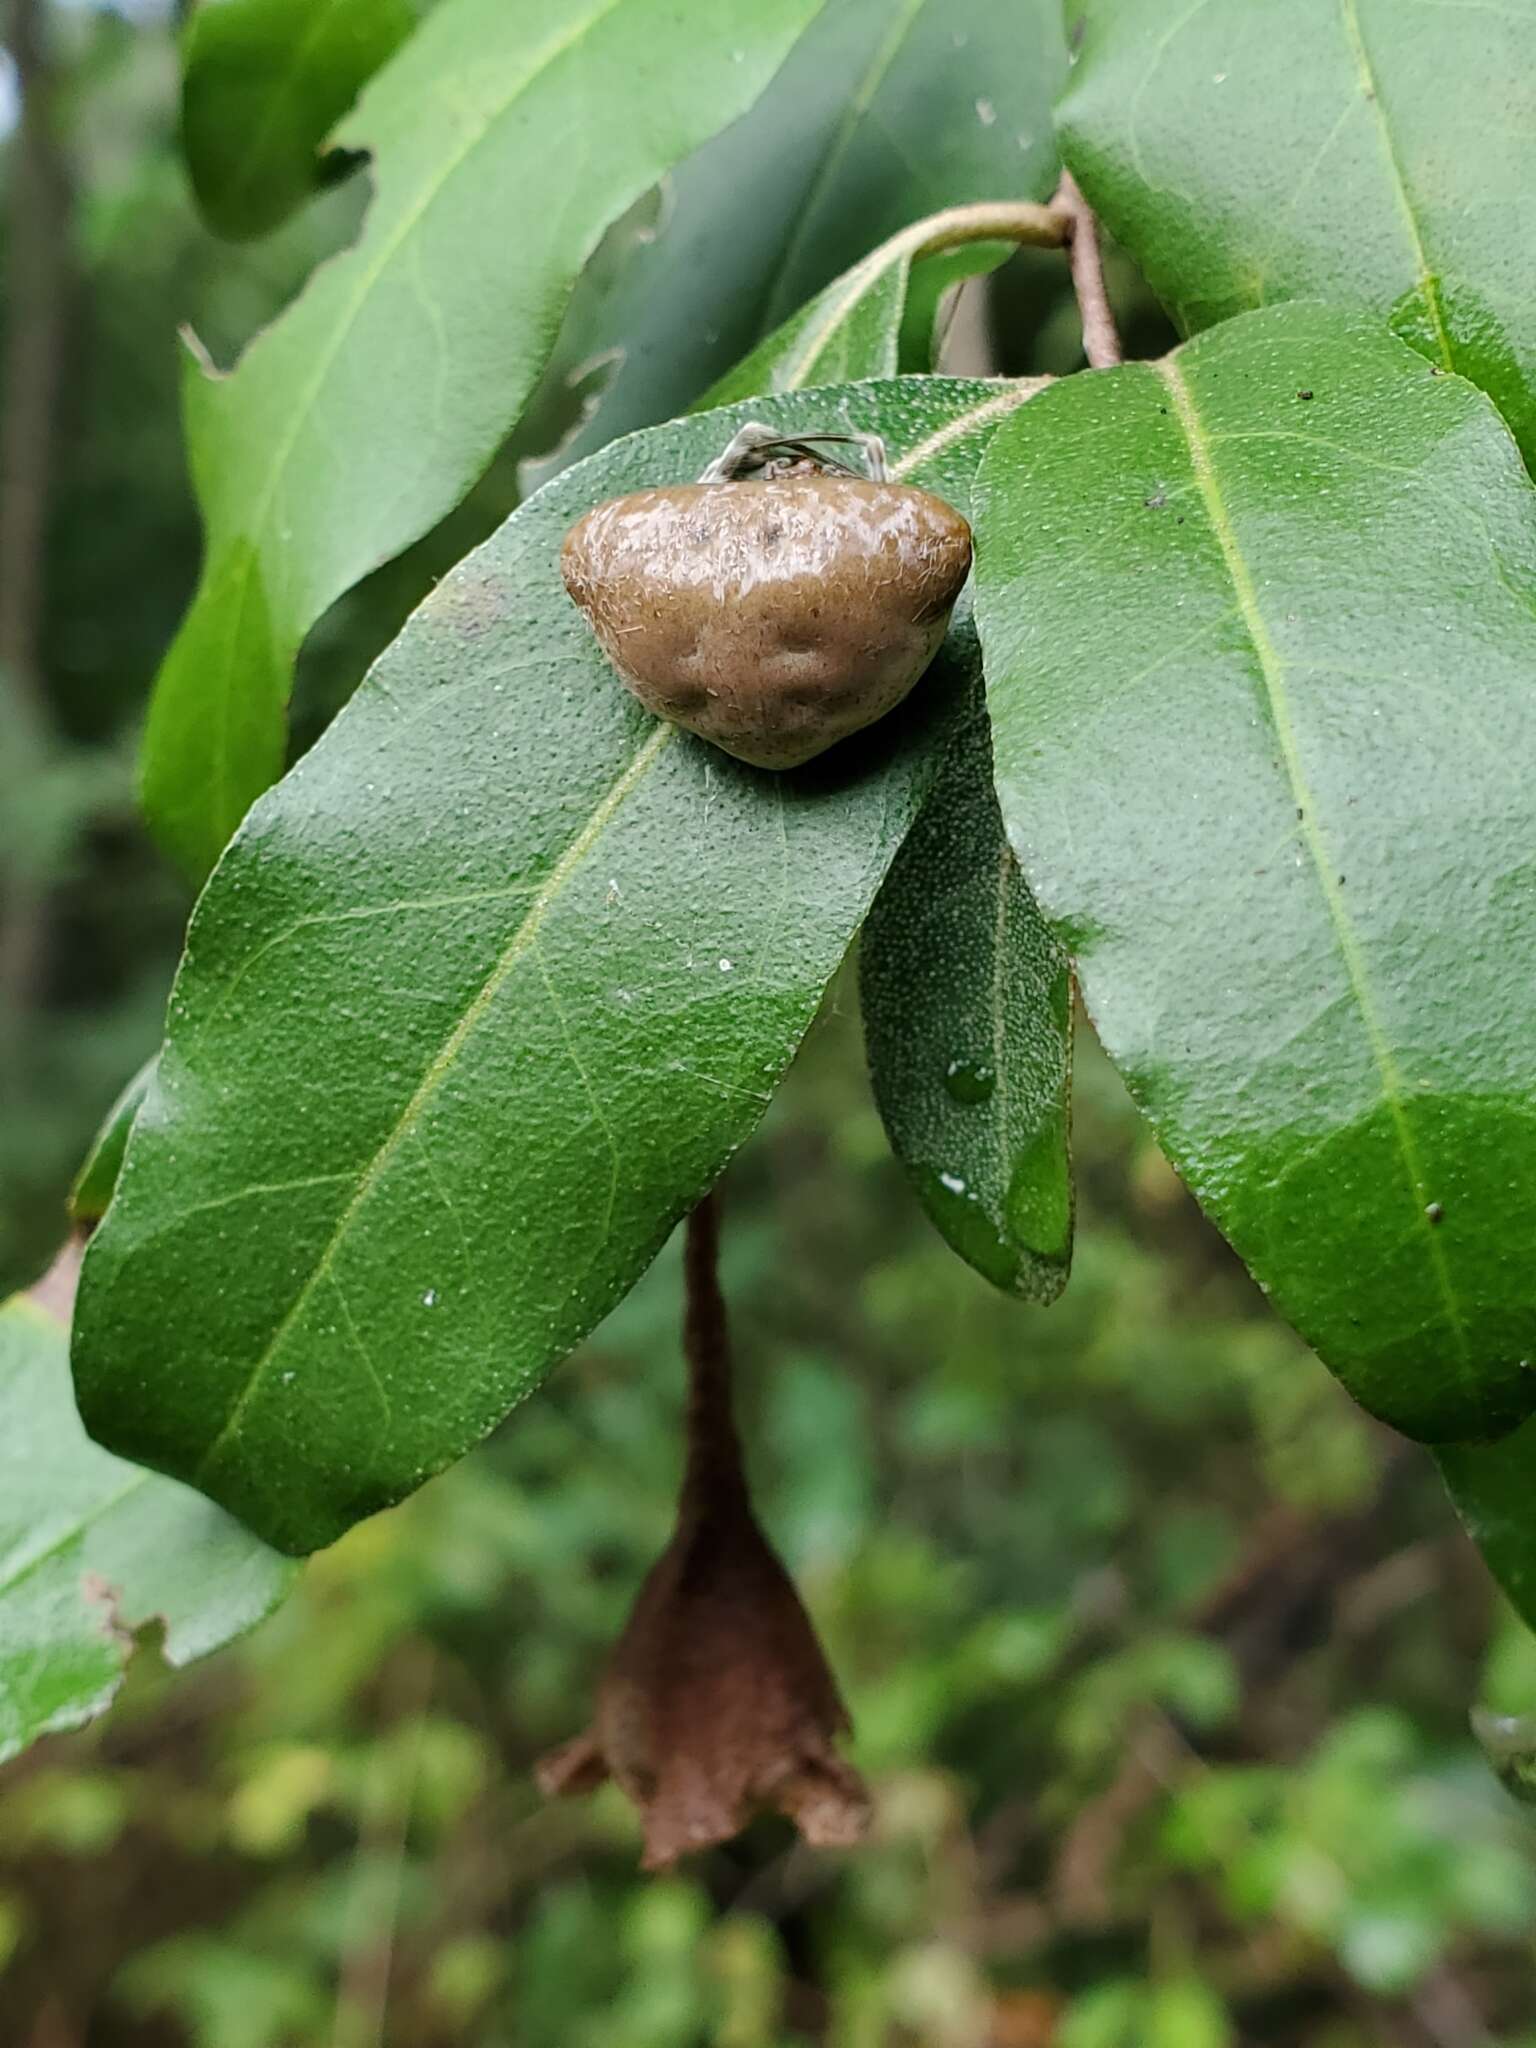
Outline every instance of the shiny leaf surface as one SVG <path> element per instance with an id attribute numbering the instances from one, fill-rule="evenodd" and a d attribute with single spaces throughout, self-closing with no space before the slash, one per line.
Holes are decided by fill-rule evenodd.
<path id="1" fill-rule="evenodd" d="M 1071 984 L 1066 957 L 1034 903 L 1005 837 L 993 783 L 990 738 L 984 707 L 979 701 L 871 910 L 860 949 L 860 995 L 875 1095 L 893 1145 L 929 1214 L 959 1254 L 996 1285 L 1029 1301 L 1048 1302 L 1061 1293 L 1070 1267 L 1073 1204 L 1068 1139 L 1071 1045 Z"/>
<path id="2" fill-rule="evenodd" d="M 1536 1422 L 1529 1422 L 1494 1443 L 1472 1442 L 1442 1446 L 1435 1452 L 1441 1472 L 1461 1520 L 1508 1599 L 1529 1627 L 1536 1631 Z"/>
<path id="3" fill-rule="evenodd" d="M 197 907 L 155 1081 L 131 1136 L 116 1199 L 88 1254 L 77 1322 L 76 1375 L 90 1428 L 115 1448 L 195 1481 L 284 1548 L 311 1548 L 408 1491 L 480 1438 L 614 1304 L 757 1121 L 923 797 L 964 679 L 944 653 L 904 710 L 800 772 L 762 774 L 647 718 L 612 674 L 559 582 L 558 546 L 576 516 L 622 490 L 695 476 L 747 415 L 737 408 L 633 436 L 555 481 L 439 586 L 322 741 L 252 813 Z M 904 472 L 964 507 L 981 446 L 1023 394 L 995 385 L 914 378 L 753 402 L 771 420 L 882 432 Z"/>
<path id="4" fill-rule="evenodd" d="M 817 0 L 720 0 L 706 26 L 668 0 L 446 0 L 368 86 L 337 142 L 373 151 L 375 194 L 359 242 L 315 273 L 302 295 L 224 377 L 189 363 L 185 388 L 186 426 L 206 531 L 205 566 L 195 599 L 158 679 L 145 742 L 145 810 L 161 842 L 196 876 L 204 874 L 254 797 L 281 772 L 293 661 L 309 628 L 336 597 L 431 526 L 462 497 L 518 416 L 548 355 L 573 281 L 606 227 L 665 170 L 750 104 L 815 10 Z M 565 148 L 575 133 L 584 137 L 579 178 Z"/>
<path id="5" fill-rule="evenodd" d="M 1371 308 L 1432 361 L 1469 378 L 1494 396 L 1531 459 L 1536 457 L 1536 274 L 1528 257 L 1536 231 L 1536 0 L 1464 5 L 1448 0 L 1216 0 L 1174 9 L 1164 0 L 1083 0 L 1084 38 L 1060 112 L 1063 150 L 1091 200 L 1187 331 L 1280 299 L 1311 296 Z"/>
<path id="6" fill-rule="evenodd" d="M 1369 322 L 1304 304 L 1248 315 L 1154 363 L 1064 380 L 1017 413 L 990 448 L 977 498 L 978 597 L 1003 814 L 1036 895 L 1074 955 L 1087 1008 L 1177 1167 L 1277 1303 L 1363 1403 L 1410 1433 L 1438 1441 L 1499 1433 L 1536 1406 L 1536 1286 L 1529 1253 L 1536 1222 L 1536 902 L 1531 869 L 1536 803 L 1536 500 L 1503 424 L 1486 400 Z"/>

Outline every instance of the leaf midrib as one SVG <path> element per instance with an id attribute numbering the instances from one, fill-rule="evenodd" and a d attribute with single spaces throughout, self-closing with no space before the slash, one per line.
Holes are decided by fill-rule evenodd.
<path id="1" fill-rule="evenodd" d="M 246 1382 L 196 1471 L 193 1482 L 200 1487 L 238 1437 L 243 1419 L 267 1372 L 317 1288 L 330 1275 L 337 1254 L 361 1208 L 451 1068 L 465 1042 L 491 1006 L 517 964 L 535 942 L 548 913 L 569 880 L 595 846 L 611 819 L 676 735 L 677 727 L 659 723 L 590 813 L 580 832 L 571 840 L 482 985 L 432 1059 L 399 1116 L 365 1168 L 310 1273 L 264 1349 L 251 1366 Z"/>
<path id="2" fill-rule="evenodd" d="M 1212 458 L 1211 440 L 1177 360 L 1166 358 L 1150 365 L 1168 390 L 1189 451 L 1192 470 L 1257 662 L 1282 762 L 1298 814 L 1299 824 L 1391 1119 L 1414 1212 L 1445 1307 L 1463 1376 L 1473 1378 L 1473 1364 L 1465 1321 L 1451 1278 L 1444 1249 L 1429 1215 L 1430 1200 L 1417 1142 L 1406 1112 L 1408 1092 L 1380 1016 L 1360 943 L 1336 882 L 1318 821 L 1318 809 L 1305 776 L 1291 716 L 1285 662 L 1264 618 L 1253 576 L 1239 543 Z"/>
<path id="3" fill-rule="evenodd" d="M 567 845 L 485 982 L 433 1059 L 390 1132 L 360 1174 L 355 1192 L 342 1210 L 312 1270 L 247 1375 L 246 1382 L 194 1474 L 192 1483 L 205 1488 L 209 1475 L 238 1438 L 245 1414 L 274 1360 L 319 1285 L 326 1279 L 352 1222 L 473 1030 L 523 955 L 535 943 L 547 915 L 568 880 L 592 850 L 613 816 L 677 734 L 676 727 L 660 722 L 591 812 L 581 831 Z M 997 394 L 959 414 L 918 443 L 891 467 L 892 478 L 905 476 L 992 417 L 1014 409 L 1041 388 L 1038 378 L 1009 383 Z"/>
<path id="4" fill-rule="evenodd" d="M 148 1471 L 140 1470 L 135 1472 L 118 1491 L 94 1503 L 89 1511 L 83 1514 L 42 1550 L 33 1554 L 18 1568 L 0 1578 L 0 1598 L 8 1595 L 28 1577 L 76 1541 L 147 1482 L 151 1476 Z"/>
<path id="5" fill-rule="evenodd" d="M 1449 372 L 1455 369 L 1451 343 L 1440 299 L 1438 279 L 1431 268 L 1423 236 L 1385 110 L 1359 16 L 1358 0 L 1340 0 L 1343 24 L 1360 79 L 1363 96 L 1374 114 L 1389 175 L 1411 246 L 1421 292 L 1434 327 L 1442 366 Z"/>
<path id="6" fill-rule="evenodd" d="M 383 242 L 373 261 L 360 271 L 357 289 L 334 323 L 328 342 L 318 353 L 313 376 L 291 412 L 288 428 L 275 450 L 265 486 L 240 534 L 251 548 L 241 575 L 242 600 L 255 566 L 259 542 L 299 440 L 353 328 L 382 277 L 449 184 L 517 103 L 548 70 L 628 0 L 602 0 L 602 4 L 547 47 L 519 77 L 511 90 L 466 131 L 459 147 L 426 183 Z M 238 368 L 227 388 L 238 388 Z"/>

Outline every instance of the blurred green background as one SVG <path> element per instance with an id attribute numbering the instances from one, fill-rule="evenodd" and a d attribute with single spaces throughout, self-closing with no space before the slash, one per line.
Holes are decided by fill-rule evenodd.
<path id="1" fill-rule="evenodd" d="M 1467 1732 L 1474 1698 L 1519 1707 L 1536 1692 L 1536 1648 L 1504 1618 L 1423 1457 L 1365 1421 L 1281 1326 L 1182 1192 L 1086 1033 L 1079 1052 L 1079 1262 L 1066 1299 L 1042 1313 L 994 1297 L 931 1233 L 890 1160 L 865 1084 L 851 977 L 845 975 L 762 1132 L 727 1178 L 727 1268 L 761 1508 L 825 1633 L 878 1802 L 874 1841 L 855 1857 L 813 1856 L 773 1822 L 668 1881 L 639 1879 L 637 1826 L 617 1795 L 546 1809 L 531 1788 L 530 1761 L 584 1723 L 596 1670 L 669 1526 L 681 1391 L 676 1250 L 490 1447 L 314 1562 L 288 1606 L 244 1644 L 171 1681 L 147 1643 L 108 1722 L 41 1746 L 0 1774 L 0 2043 L 5 2048 L 696 2048 L 1377 2048 L 1536 2048 L 1536 1837 Z M 0 1281 L 30 1279 L 61 1236 L 63 1191 L 102 1110 L 154 1043 L 187 901 L 135 824 L 132 757 L 150 678 L 191 586 L 199 545 L 177 426 L 177 321 L 225 359 L 355 227 L 365 190 L 354 180 L 255 249 L 216 245 L 195 222 L 175 146 L 176 66 L 167 9 L 55 8 L 56 231 L 22 248 L 9 144 L 1 294 L 12 371 L 43 280 L 58 296 L 58 400 L 31 481 L 47 504 L 46 545 L 25 589 L 0 698 Z M 338 608 L 306 650 L 294 744 L 310 740 L 434 573 L 515 502 L 514 448 L 451 524 Z M 1020 258 L 964 329 L 1005 370 L 1071 367 L 1076 336 L 1057 265 Z M 1160 346 L 1160 320 L 1122 265 L 1114 273 L 1134 349 Z"/>

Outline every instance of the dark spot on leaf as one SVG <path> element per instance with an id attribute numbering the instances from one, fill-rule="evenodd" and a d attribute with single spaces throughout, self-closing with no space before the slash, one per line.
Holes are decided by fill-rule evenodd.
<path id="1" fill-rule="evenodd" d="M 1300 389 L 1297 393 L 1298 399 L 1304 402 L 1310 402 L 1314 397 L 1314 393 L 1312 389 Z"/>

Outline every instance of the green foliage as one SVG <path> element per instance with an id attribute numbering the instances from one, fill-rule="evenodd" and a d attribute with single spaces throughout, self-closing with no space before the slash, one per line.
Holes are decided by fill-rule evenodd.
<path id="1" fill-rule="evenodd" d="M 1440 1446 L 1436 1458 L 1458 1514 L 1516 1611 L 1536 1630 L 1536 1526 L 1533 1522 L 1532 1477 L 1536 1467 L 1536 1423 L 1526 1423 L 1494 1443 L 1470 1442 Z"/>
<path id="2" fill-rule="evenodd" d="M 1536 1910 L 1536 1873 L 1508 1829 L 1508 1809 L 1485 1780 L 1445 1772 L 1405 1717 L 1383 1710 L 1363 1710 L 1341 1721 L 1302 1769 L 1257 1768 L 1224 1772 L 1193 1784 L 1169 1808 L 1166 1845 L 1174 1864 L 1216 1874 L 1233 1912 L 1249 1921 L 1278 1916 L 1336 1949 L 1348 1972 L 1367 1990 L 1388 1995 L 1401 1993 L 1423 1978 L 1443 1954 L 1452 1927 L 1463 1926 L 1497 1936 L 1527 1929 Z"/>
<path id="3" fill-rule="evenodd" d="M 293 1570 L 210 1503 L 187 1489 L 121 1463 L 87 1440 L 70 1397 L 65 1330 L 48 1313 L 21 1298 L 0 1308 L 0 1761 L 51 1730 L 74 1727 L 105 1710 L 119 1689 L 135 1631 L 153 1619 L 163 1630 L 163 1654 L 176 1666 L 206 1654 L 263 1618 L 283 1595 Z"/>
<path id="4" fill-rule="evenodd" d="M 828 0 L 759 101 L 746 116 L 678 167 L 662 188 L 615 229 L 577 289 L 536 412 L 543 428 L 531 444 L 542 452 L 569 424 L 573 431 L 551 457 L 527 465 L 532 484 L 621 434 L 683 412 L 777 327 L 798 320 L 800 307 L 910 224 L 944 208 L 969 202 L 1046 198 L 1059 174 L 1050 103 L 1067 66 L 1057 0 Z M 901 369 L 927 368 L 928 331 L 900 356 Z M 875 372 L 867 357 L 859 372 L 824 364 L 804 384 Z M 935 258 L 918 267 L 919 284 L 934 282 L 945 263 Z M 713 403 L 751 394 L 734 376 Z M 966 250 L 966 268 L 986 258 Z"/>
<path id="5" fill-rule="evenodd" d="M 1536 756 L 1536 500 L 1492 406 L 1370 324 L 1304 305 L 1234 320 L 1163 362 L 1060 384 L 1014 415 L 988 452 L 977 500 L 979 605 L 1004 816 L 1036 895 L 1073 955 L 1088 1010 L 1175 1164 L 1281 1308 L 1365 1405 L 1412 1434 L 1440 1440 L 1495 1434 L 1530 1411 L 1536 1315 L 1524 1259 L 1536 1206 L 1529 1099 L 1536 1082 L 1536 934 L 1518 881 L 1532 829 L 1528 778 L 1509 764 Z"/>
<path id="6" fill-rule="evenodd" d="M 961 1255 L 996 1284 L 1027 1299 L 1050 1301 L 1060 1292 L 1069 1270 L 1072 1196 L 1067 1145 L 1071 1003 L 1068 965 L 1029 896 L 1005 840 L 993 790 L 990 740 L 983 701 L 978 695 L 953 740 L 951 754 L 871 909 L 862 949 L 861 999 L 874 1083 L 892 1141 L 936 1225 Z M 914 291 L 913 252 L 930 241 L 933 224 L 921 222 L 882 247 L 793 316 L 713 389 L 713 402 L 799 388 L 833 361 L 852 376 L 891 375 L 901 358 L 903 330 L 920 332 L 925 359 L 937 304 L 930 291 Z M 952 633 L 976 668 L 972 629 L 963 607 Z M 969 271 L 981 251 L 984 267 L 997 259 L 994 244 L 973 244 L 959 251 Z M 951 264 L 932 258 L 921 269 L 955 280 Z"/>
<path id="7" fill-rule="evenodd" d="M 865 376 L 894 377 L 900 369 L 930 370 L 937 298 L 931 289 L 915 290 L 914 252 L 926 229 L 920 222 L 917 229 L 883 245 L 794 314 L 712 387 L 702 404 L 718 407 L 763 393 L 786 391 Z M 945 286 L 993 267 L 1009 253 L 1006 243 L 978 242 L 963 252 L 968 261 L 958 270 L 953 257 L 926 267 L 941 268 Z M 920 338 L 912 360 L 903 361 L 903 333 L 914 330 Z"/>
<path id="8" fill-rule="evenodd" d="M 360 577 L 395 555 L 456 505 L 519 415 L 548 354 L 571 284 L 606 226 L 671 164 L 747 105 L 815 10 L 816 0 L 729 0 L 712 11 L 708 36 L 669 0 L 628 0 L 595 10 L 571 0 L 539 5 L 533 37 L 529 9 L 499 0 L 446 0 L 367 88 L 338 142 L 375 151 L 375 194 L 357 244 L 314 275 L 300 299 L 221 377 L 190 358 L 185 377 L 186 426 L 207 536 L 200 588 L 158 679 L 145 742 L 144 801 L 155 834 L 196 879 L 205 874 L 249 805 L 282 771 L 292 663 L 315 620 Z M 526 193 L 573 129 L 589 138 L 581 175 L 555 205 L 527 206 Z M 485 221 L 517 222 L 487 260 Z M 642 59 L 648 89 L 633 91 Z"/>
<path id="9" fill-rule="evenodd" d="M 20 2032 L 65 1979 L 81 2026 L 132 2047 L 218 2036 L 205 2002 L 245 1979 L 252 2015 L 303 1996 L 320 2019 L 275 2033 L 281 2048 L 326 2048 L 362 2014 L 380 1948 L 389 1947 L 388 2048 L 806 2047 L 819 2039 L 950 2048 L 956 2039 L 1037 2042 L 1110 1981 L 1193 2027 L 1194 1979 L 1247 2048 L 1366 2048 L 1451 1975 L 1506 2048 L 1536 1996 L 1527 1932 L 1536 1837 L 1483 1770 L 1462 1718 L 1486 1630 L 1473 1587 L 1452 1627 L 1436 1594 L 1460 1554 L 1427 1460 L 1380 1497 L 1386 1444 L 1256 1296 L 1171 1176 L 1090 1039 L 1076 1075 L 1082 1231 L 1074 1283 L 1048 1314 L 1030 1314 L 974 1280 L 912 1201 L 867 1092 L 847 975 L 726 1187 L 726 1271 L 758 1497 L 844 1681 L 881 1820 L 856 1858 L 805 1857 L 771 1826 L 655 1890 L 635 1873 L 636 1824 L 619 1798 L 542 1808 L 528 1765 L 582 1720 L 594 1672 L 667 1528 L 677 1464 L 679 1266 L 671 1248 L 577 1357 L 480 1452 L 309 1564 L 282 1610 L 224 1656 L 172 1680 L 141 1656 L 117 1712 L 0 1776 L 0 1892 L 19 1917 L 0 2007 Z M 1360 1989 L 1341 1962 L 1353 1901 L 1299 1919 L 1288 1884 L 1236 1900 L 1226 1872 L 1269 1840 L 1304 1878 L 1309 1844 L 1342 1863 L 1365 1908 L 1433 1923 L 1435 1955 L 1403 1994 Z M 1138 1682 L 1180 1720 L 1137 1812 L 1116 1824 L 1101 1802 L 1143 1752 Z M 1275 1551 L 1282 1577 L 1314 1552 L 1325 1575 L 1300 1611 L 1260 1582 L 1212 1629 L 1213 1596 Z M 1204 1817 L 1220 1786 L 1260 1830 L 1185 1843 L 1187 1801 Z M 1099 1841 L 1105 1861 L 1098 1901 L 1065 1896 L 1068 1847 Z M 1393 1743 L 1330 1740 L 1383 1707 L 1407 1734 Z M 1365 1517 L 1371 1539 L 1353 1558 L 1340 1533 Z"/>
<path id="10" fill-rule="evenodd" d="M 326 137 L 367 80 L 410 34 L 431 0 L 204 0 L 193 11 L 186 33 L 182 108 L 182 142 L 197 201 L 213 230 L 236 240 L 267 234 L 352 160 L 344 153 L 322 154 Z"/>
<path id="11" fill-rule="evenodd" d="M 980 704 L 954 742 L 953 752 L 871 909 L 861 948 L 860 996 L 874 1087 L 891 1141 L 931 1217 L 960 1254 L 997 1285 L 1027 1300 L 1051 1302 L 1066 1283 L 1071 1257 L 1072 1193 L 1068 1140 L 1072 1000 L 1069 964 L 1032 900 L 1004 834 L 993 785 L 989 729 Z"/>
<path id="12" fill-rule="evenodd" d="M 120 1194 L 87 1259 L 76 1336 L 77 1385 L 93 1432 L 123 1452 L 198 1483 L 284 1549 L 310 1550 L 410 1489 L 479 1439 L 619 1297 L 757 1121 L 927 788 L 934 746 L 967 669 L 964 649 L 943 661 L 909 712 L 830 766 L 765 778 L 648 719 L 621 690 L 558 582 L 559 538 L 589 505 L 659 479 L 695 476 L 742 420 L 739 409 L 631 438 L 549 486 L 437 592 L 333 731 L 253 817 L 199 906 L 149 1102 L 130 1146 Z M 927 381 L 818 393 L 819 421 L 884 433 L 899 471 L 963 503 L 981 448 L 1016 396 L 968 383 Z M 168 1326 L 164 1292 L 173 1273 L 184 1308 Z M 753 409 L 789 424 L 784 401 Z"/>
<path id="13" fill-rule="evenodd" d="M 63 1217 L 24 1214 L 151 1040 L 178 902 L 127 822 L 124 743 L 193 566 L 196 531 L 165 423 L 173 316 L 225 361 L 291 298 L 227 379 L 187 379 L 207 571 L 152 713 L 146 780 L 158 830 L 195 876 L 445 570 L 355 703 L 236 833 L 194 919 L 164 1052 L 111 1113 L 76 1198 L 99 1232 L 78 1342 L 82 1389 L 105 1438 L 201 1483 L 293 1548 L 322 1542 L 477 1442 L 575 1341 L 568 1372 L 455 1472 L 321 1556 L 257 1638 L 177 1687 L 128 1634 L 161 1616 L 173 1659 L 212 1646 L 278 1599 L 289 1567 L 206 1502 L 88 1445 L 65 1395 L 58 1331 L 19 1303 L 1 1312 L 0 1711 L 11 1744 L 123 1700 L 103 1729 L 43 1745 L 0 1782 L 0 2004 L 21 2035 L 282 2048 L 1040 2048 L 1347 2048 L 1424 2034 L 1518 2048 L 1532 2008 L 1533 1837 L 1468 1740 L 1464 1709 L 1492 1622 L 1432 1473 L 1348 1408 L 1201 1220 L 1089 1040 L 1075 1076 L 1081 1221 L 1073 1286 L 1040 1318 L 1067 1276 L 1069 959 L 1137 1101 L 1250 1270 L 1371 1407 L 1439 1442 L 1457 1505 L 1518 1607 L 1530 1617 L 1530 830 L 1536 535 L 1506 426 L 1532 446 L 1530 0 L 1502 8 L 1091 0 L 1065 102 L 1065 152 L 1177 320 L 1214 331 L 1166 361 L 1037 388 L 1078 354 L 1060 255 L 1009 266 L 1006 384 L 928 379 L 942 293 L 1002 252 L 954 245 L 957 205 L 1045 199 L 1058 170 L 1048 100 L 1067 72 L 1056 0 L 731 0 L 728 6 L 447 1 L 374 76 L 332 150 L 334 119 L 422 8 L 404 0 L 218 0 L 189 25 L 183 133 L 209 217 L 260 246 L 211 251 L 169 151 L 169 35 L 70 9 L 56 106 L 79 195 L 70 243 L 104 371 L 67 376 L 36 705 L 0 704 L 0 902 L 42 905 L 40 965 L 17 979 L 0 931 L 0 1266 L 42 1254 Z M 792 778 L 758 777 L 640 718 L 564 601 L 554 564 L 564 526 L 607 492 L 696 474 L 736 421 L 760 413 L 789 427 L 875 426 L 977 525 L 996 777 L 968 601 L 931 682 L 893 722 Z M 618 1798 L 540 1809 L 528 1766 L 580 1723 L 594 1672 L 667 1528 L 675 1483 L 677 1273 L 665 1232 L 761 1120 L 730 1181 L 727 1279 L 764 1514 L 814 1609 L 851 1704 L 879 1823 L 860 1859 L 810 1859 L 768 1827 L 653 1889 L 635 1884 L 635 1819 Z M 1506 1617 L 1474 1728 L 1516 1801 L 1536 1782 L 1536 1650 Z M 879 1114 L 861 1093 L 844 951 L 867 910 L 860 989 Z M 1109 276 L 1142 353 L 1163 317 L 1115 254 Z M 566 472 L 457 569 L 527 480 Z"/>
<path id="14" fill-rule="evenodd" d="M 1086 1993 L 1073 2002 L 1055 2038 L 1059 2048 L 1228 2048 L 1233 2036 L 1225 2003 L 1213 1989 L 1192 1977 L 1176 1977 L 1161 1983 L 1111 1982 Z"/>
<path id="15" fill-rule="evenodd" d="M 94 1226 L 104 1214 L 115 1188 L 131 1128 L 148 1092 L 157 1060 L 153 1056 L 132 1076 L 110 1108 L 70 1192 L 70 1215 L 78 1227 Z"/>
<path id="16" fill-rule="evenodd" d="M 1536 456 L 1536 287 L 1525 255 L 1536 227 L 1536 142 L 1530 62 L 1536 19 L 1534 0 L 1471 8 L 1401 0 L 1221 0 L 1173 12 L 1165 0 L 1083 0 L 1084 40 L 1060 113 L 1063 150 L 1093 202 L 1186 331 L 1280 299 L 1315 296 L 1370 309 L 1442 369 L 1463 374 L 1492 394 L 1530 459 Z"/>

